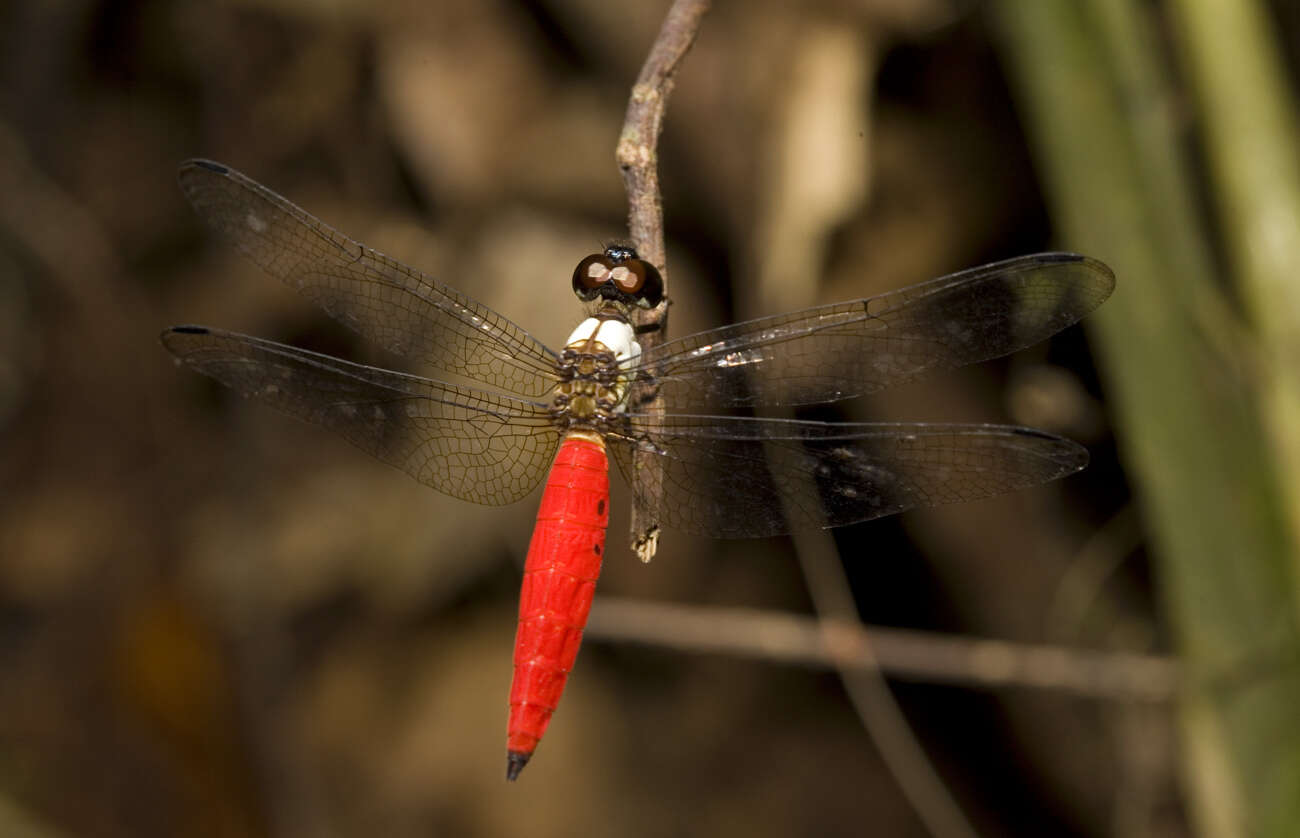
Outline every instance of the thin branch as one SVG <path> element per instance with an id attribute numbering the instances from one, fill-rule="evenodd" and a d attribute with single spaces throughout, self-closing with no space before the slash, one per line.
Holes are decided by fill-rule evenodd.
<path id="1" fill-rule="evenodd" d="M 864 36 L 815 25 L 800 27 L 786 56 L 791 63 L 789 81 L 782 85 L 781 122 L 773 127 L 771 141 L 783 150 L 765 166 L 757 203 L 759 219 L 751 256 L 755 282 L 748 289 L 762 298 L 764 309 L 778 297 L 785 306 L 816 303 L 813 278 L 827 257 L 823 250 L 835 228 L 865 201 L 866 158 L 844 146 L 834 161 L 801 159 L 793 154 L 810 132 L 836 134 L 840 125 L 819 123 L 815 114 L 857 108 L 870 83 L 871 64 L 879 55 Z M 853 654 L 835 666 L 847 696 L 876 752 L 910 806 L 934 838 L 977 838 L 977 832 L 917 738 L 873 656 L 871 638 L 859 631 L 853 641 Z M 844 634 L 839 627 L 858 625 L 859 616 L 834 539 L 827 530 L 806 530 L 792 534 L 793 545 L 820 625 L 819 636 L 824 640 Z M 813 163 L 837 168 L 836 185 L 828 191 L 824 186 L 807 187 L 804 167 Z M 812 474 L 793 478 L 805 484 L 799 491 L 814 498 L 819 493 Z M 794 418 L 792 413 L 780 411 L 781 418 Z"/>
<path id="2" fill-rule="evenodd" d="M 1060 578 L 1046 609 L 1045 636 L 1058 641 L 1072 639 L 1080 634 L 1085 621 L 1090 617 L 1101 624 L 1115 621 L 1114 607 L 1103 595 L 1104 588 L 1126 559 L 1140 547 L 1144 536 L 1136 507 L 1131 502 L 1095 530 L 1077 552 Z"/>
<path id="3" fill-rule="evenodd" d="M 629 232 L 641 256 L 662 269 L 665 265 L 662 207 L 657 170 L 657 146 L 668 101 L 680 62 L 693 44 L 703 17 L 710 5 L 709 0 L 676 0 L 670 9 L 632 90 L 624 123 L 616 151 L 616 159 L 622 172 L 629 201 Z"/>
<path id="4" fill-rule="evenodd" d="M 605 596 L 595 602 L 586 631 L 587 638 L 654 645 L 688 652 L 722 654 L 829 669 L 872 670 L 903 680 L 981 688 L 1010 687 L 1052 690 L 1084 698 L 1159 702 L 1171 700 L 1178 686 L 1178 670 L 1171 658 L 1133 653 L 1092 651 L 1056 646 L 971 638 L 833 621 L 763 610 L 655 603 Z"/>
<path id="5" fill-rule="evenodd" d="M 664 342 L 667 328 L 668 289 L 661 195 L 657 171 L 657 146 L 667 105 L 678 66 L 693 43 L 702 20 L 709 7 L 709 0 L 674 0 L 632 91 L 623 127 L 616 150 L 616 159 L 622 172 L 629 203 L 629 233 L 641 257 L 658 267 L 664 279 L 665 302 L 654 310 L 640 315 L 637 325 L 643 351 Z M 631 547 L 642 561 L 649 561 L 655 553 L 660 526 L 657 515 L 658 497 L 640 497 L 633 503 Z M 657 470 L 663 468 L 654 454 L 638 452 L 634 455 L 632 469 L 642 487 L 662 486 Z M 630 399 L 639 412 L 661 415 L 665 409 L 652 384 L 635 386 Z"/>
<path id="6" fill-rule="evenodd" d="M 875 635 L 863 631 L 844 568 L 828 530 L 796 532 L 793 537 L 796 554 L 818 618 L 812 624 L 845 688 L 846 694 L 881 758 L 916 813 L 934 838 L 978 838 L 978 834 L 929 758 L 884 677 Z M 906 661 L 906 655 L 891 660 Z"/>

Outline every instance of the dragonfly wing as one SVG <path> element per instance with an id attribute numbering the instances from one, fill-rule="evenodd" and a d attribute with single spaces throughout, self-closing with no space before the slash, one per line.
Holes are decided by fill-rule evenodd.
<path id="1" fill-rule="evenodd" d="M 811 308 L 800 312 L 748 321 L 669 342 L 643 353 L 640 366 L 658 382 L 668 404 L 689 408 L 811 404 L 845 399 L 918 378 L 926 373 L 999 357 L 1041 341 L 1082 318 L 1108 297 L 1114 286 L 1114 274 L 1100 261 L 1068 253 L 1045 253 L 1021 257 L 967 270 L 871 298 Z"/>
<path id="2" fill-rule="evenodd" d="M 457 498 L 488 505 L 507 504 L 525 497 L 545 475 L 560 438 L 544 404 L 519 400 L 431 380 L 352 363 L 254 337 L 197 326 L 177 326 L 162 333 L 161 341 L 180 361 L 230 387 L 290 415 L 330 429 L 377 458 L 399 468 L 426 485 Z"/>
<path id="3" fill-rule="evenodd" d="M 610 449 L 639 502 L 658 503 L 660 519 L 666 526 L 698 534 L 732 538 L 780 535 L 793 529 L 834 527 L 864 521 L 914 508 L 980 499 L 1033 486 L 1077 472 L 1087 464 L 1087 450 L 1066 439 L 1032 429 L 999 425 L 832 423 L 744 417 L 632 415 L 620 432 L 607 436 Z M 638 448 L 654 452 L 662 464 L 659 487 L 646 484 L 647 475 L 634 473 L 633 454 Z"/>
<path id="4" fill-rule="evenodd" d="M 540 397 L 554 385 L 555 354 L 525 331 L 491 309 L 405 265 L 355 241 L 265 187 L 226 166 L 206 160 L 191 160 L 182 165 L 177 178 L 185 195 L 202 219 L 270 274 L 300 291 L 333 317 L 389 351 L 459 375 L 528 397 Z"/>

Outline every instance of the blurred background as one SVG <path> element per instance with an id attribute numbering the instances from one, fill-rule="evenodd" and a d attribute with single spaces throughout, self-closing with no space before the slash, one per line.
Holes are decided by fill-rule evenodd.
<path id="1" fill-rule="evenodd" d="M 479 299 L 556 347 L 580 316 L 567 284 L 577 259 L 626 233 L 626 200 L 613 156 L 630 88 L 669 4 L 604 0 L 105 2 L 6 3 L 0 14 L 0 833 L 36 836 L 929 835 L 831 671 L 590 636 L 545 741 L 517 784 L 503 781 L 506 702 L 518 583 L 538 496 L 506 508 L 481 508 L 438 495 L 324 432 L 270 412 L 174 365 L 155 337 L 170 324 L 201 322 L 390 367 L 394 364 L 203 230 L 174 185 L 178 162 L 203 155 L 236 167 L 343 231 Z M 891 687 L 938 775 L 980 835 L 1294 835 L 1300 833 L 1300 589 L 1294 551 L 1296 442 L 1300 170 L 1295 119 L 1300 13 L 1292 2 L 824 0 L 800 4 L 722 1 L 715 4 L 680 71 L 661 146 L 673 337 L 756 315 L 870 295 L 984 262 L 1043 249 L 1075 249 L 1111 264 L 1119 290 L 1094 318 L 1014 357 L 907 386 L 822 418 L 1017 422 L 1072 436 L 1093 452 L 1087 472 L 1032 492 L 848 527 L 833 535 L 863 621 L 924 632 L 1178 658 L 1182 688 L 1131 699 L 909 679 Z M 627 492 L 618 485 L 600 599 L 811 613 L 792 541 L 716 542 L 667 532 L 649 566 L 627 551 Z"/>

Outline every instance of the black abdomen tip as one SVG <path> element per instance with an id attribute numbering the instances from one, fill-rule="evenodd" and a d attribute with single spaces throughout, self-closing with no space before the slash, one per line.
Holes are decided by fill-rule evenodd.
<path id="1" fill-rule="evenodd" d="M 172 326 L 169 331 L 172 333 L 189 334 L 209 334 L 209 329 L 202 326 L 188 325 Z"/>
<path id="2" fill-rule="evenodd" d="M 508 760 L 506 776 L 508 781 L 514 781 L 527 763 L 531 757 L 531 754 L 514 751 L 508 751 Z"/>

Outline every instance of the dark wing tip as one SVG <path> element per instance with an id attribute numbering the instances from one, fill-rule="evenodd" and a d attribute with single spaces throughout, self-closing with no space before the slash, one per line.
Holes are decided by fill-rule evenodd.
<path id="1" fill-rule="evenodd" d="M 1088 465 L 1090 457 L 1088 450 L 1083 446 L 1071 440 L 1037 429 L 1015 426 L 1012 430 L 1016 435 L 1040 440 L 1044 443 L 1035 452 L 1059 466 L 1058 477 L 1062 477 L 1081 471 Z"/>
<path id="2" fill-rule="evenodd" d="M 507 781 L 514 781 L 531 758 L 531 754 L 510 750 L 508 753 L 508 759 L 506 777 Z"/>
<path id="3" fill-rule="evenodd" d="M 1084 261 L 1087 257 L 1071 252 L 1044 252 L 1037 255 L 1038 261 L 1046 263 L 1062 263 L 1079 262 Z"/>
<path id="4" fill-rule="evenodd" d="M 1034 259 L 1041 264 L 1065 264 L 1076 263 L 1085 267 L 1108 280 L 1109 286 L 1113 289 L 1115 278 L 1114 272 L 1106 263 L 1094 258 L 1071 252 L 1046 252 L 1035 254 Z"/>
<path id="5" fill-rule="evenodd" d="M 180 167 L 181 171 L 191 168 L 202 168 L 220 174 L 229 174 L 230 170 L 229 168 L 217 162 L 201 158 L 194 158 L 184 162 Z"/>
<path id="6" fill-rule="evenodd" d="M 180 325 L 167 328 L 159 335 L 159 340 L 163 347 L 179 359 L 184 359 L 193 349 L 196 343 L 204 343 L 205 337 L 213 334 L 209 328 L 197 325 Z"/>

